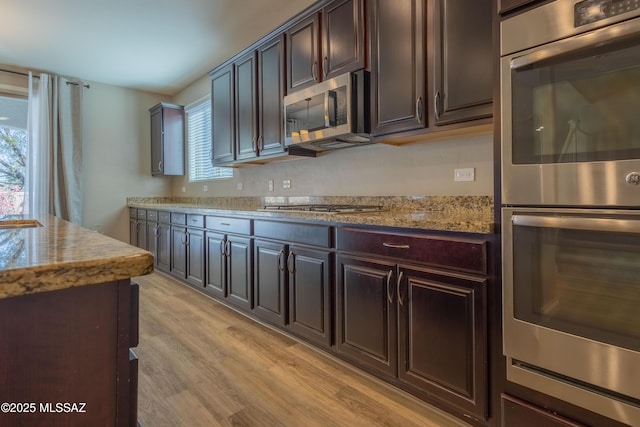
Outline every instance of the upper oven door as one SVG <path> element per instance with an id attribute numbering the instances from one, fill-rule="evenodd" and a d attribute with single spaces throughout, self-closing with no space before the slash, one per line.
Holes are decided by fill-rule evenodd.
<path id="1" fill-rule="evenodd" d="M 506 56 L 501 59 L 501 71 L 502 200 L 505 205 L 530 205 L 613 206 L 640 207 L 640 82 L 640 17 L 611 25 Z"/>

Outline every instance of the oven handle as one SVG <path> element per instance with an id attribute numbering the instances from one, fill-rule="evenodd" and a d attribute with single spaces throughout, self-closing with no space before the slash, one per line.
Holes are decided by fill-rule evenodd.
<path id="1" fill-rule="evenodd" d="M 512 216 L 512 225 L 546 228 L 565 229 L 611 232 L 623 233 L 640 234 L 640 220 L 600 218 L 557 217 L 521 215 L 517 214 Z"/>
<path id="2" fill-rule="evenodd" d="M 637 21 L 633 20 L 610 26 L 575 36 L 559 41 L 550 44 L 549 46 L 531 53 L 515 57 L 511 61 L 511 69 L 515 70 L 540 61 L 581 49 L 590 47 L 624 37 L 638 32 Z"/>

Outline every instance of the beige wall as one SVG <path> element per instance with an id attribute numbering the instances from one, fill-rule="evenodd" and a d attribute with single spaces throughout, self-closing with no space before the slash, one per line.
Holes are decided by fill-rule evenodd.
<path id="1" fill-rule="evenodd" d="M 128 212 L 126 205 L 126 197 L 135 195 L 158 196 L 169 195 L 171 191 L 171 177 L 151 177 L 150 172 L 150 121 L 148 109 L 160 101 L 170 101 L 155 94 L 92 82 L 89 82 L 91 87 L 83 93 L 83 135 L 84 139 L 83 168 L 85 190 L 83 225 L 123 241 L 129 241 Z"/>
<path id="2" fill-rule="evenodd" d="M 312 159 L 300 159 L 235 169 L 233 179 L 218 180 L 199 183 L 188 183 L 188 176 L 173 178 L 172 196 L 253 196 L 272 195 L 276 196 L 299 195 L 493 195 L 493 154 L 491 134 L 400 146 L 374 145 L 334 151 Z M 174 97 L 174 102 L 186 105 L 208 94 L 209 88 L 209 79 L 205 76 Z M 454 182 L 454 168 L 475 168 L 476 180 L 472 182 Z M 291 189 L 282 189 L 282 182 L 285 178 L 291 180 Z M 268 180 L 274 180 L 274 192 L 268 193 Z M 237 190 L 240 182 L 244 190 Z M 204 192 L 204 184 L 209 188 Z"/>

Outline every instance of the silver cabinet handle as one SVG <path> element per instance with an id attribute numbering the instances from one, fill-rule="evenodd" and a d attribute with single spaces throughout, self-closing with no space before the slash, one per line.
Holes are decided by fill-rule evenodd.
<path id="1" fill-rule="evenodd" d="M 231 252 L 230 253 L 230 248 L 231 244 L 229 240 L 226 240 L 225 249 L 225 256 L 228 257 L 229 257 Z"/>
<path id="2" fill-rule="evenodd" d="M 159 161 L 158 166 L 158 170 L 161 171 L 162 171 L 162 161 Z"/>
<path id="3" fill-rule="evenodd" d="M 285 266 L 282 265 L 282 257 L 284 254 L 284 249 L 281 249 L 278 253 L 277 259 L 278 269 L 278 270 L 282 272 L 285 270 Z"/>
<path id="4" fill-rule="evenodd" d="M 317 82 L 318 80 L 318 62 L 316 61 L 315 60 L 312 66 L 312 76 L 313 80 Z"/>
<path id="5" fill-rule="evenodd" d="M 289 270 L 290 274 L 294 274 L 295 272 L 295 256 L 293 252 L 290 252 L 287 258 L 287 269 Z"/>
<path id="6" fill-rule="evenodd" d="M 255 154 L 257 151 L 258 146 L 257 143 L 257 138 L 254 136 L 252 139 L 252 150 Z"/>
<path id="7" fill-rule="evenodd" d="M 403 276 L 403 271 L 400 271 L 400 273 L 397 280 L 396 287 L 396 289 L 398 302 L 402 307 L 404 304 L 403 299 L 400 290 L 401 283 Z"/>
<path id="8" fill-rule="evenodd" d="M 224 226 L 228 226 L 232 225 L 230 223 L 222 222 L 221 221 L 220 225 Z"/>
<path id="9" fill-rule="evenodd" d="M 410 245 L 402 244 L 396 244 L 384 242 L 382 244 L 384 247 L 398 249 L 410 249 Z"/>
<path id="10" fill-rule="evenodd" d="M 154 235 L 157 239 L 159 236 L 159 231 L 160 225 L 158 224 L 157 223 L 154 227 Z"/>
<path id="11" fill-rule="evenodd" d="M 180 239 L 181 237 L 181 243 L 184 245 L 186 245 L 186 235 L 187 235 L 186 231 L 181 235 Z"/>
<path id="12" fill-rule="evenodd" d="M 418 122 L 422 123 L 423 118 L 422 109 L 422 105 L 423 101 L 422 100 L 422 96 L 419 96 L 416 100 L 416 118 Z"/>
<path id="13" fill-rule="evenodd" d="M 189 246 L 190 244 L 190 234 L 187 230 L 187 232 L 185 232 L 186 242 L 185 241 L 185 246 Z"/>
<path id="14" fill-rule="evenodd" d="M 393 270 L 389 270 L 388 274 L 387 275 L 386 285 L 387 289 L 387 298 L 389 303 L 393 303 L 393 296 L 392 296 L 390 288 L 391 288 L 390 284 L 393 273 Z"/>
<path id="15" fill-rule="evenodd" d="M 435 118 L 438 119 L 440 118 L 440 110 L 439 106 L 440 104 L 440 100 L 441 94 L 440 96 L 440 91 L 437 91 L 434 97 L 434 108 Z"/>
<path id="16" fill-rule="evenodd" d="M 220 240 L 219 248 L 221 256 L 226 256 L 224 244 L 225 244 L 225 240 L 223 239 L 224 240 Z"/>
<path id="17" fill-rule="evenodd" d="M 261 134 L 258 138 L 258 146 L 259 150 L 264 150 L 264 139 L 262 135 Z"/>
<path id="18" fill-rule="evenodd" d="M 325 56 L 323 60 L 323 73 L 325 77 L 326 78 L 328 74 L 329 66 L 329 61 L 327 56 Z"/>

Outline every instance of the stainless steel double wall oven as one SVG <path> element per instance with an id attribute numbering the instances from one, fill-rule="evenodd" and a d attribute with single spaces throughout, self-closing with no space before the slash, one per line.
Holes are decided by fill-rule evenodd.
<path id="1" fill-rule="evenodd" d="M 503 348 L 507 361 L 507 379 L 629 425 L 640 426 L 640 0 L 557 0 L 502 21 L 501 26 L 501 98 L 504 337 Z"/>

